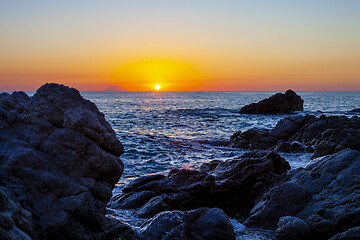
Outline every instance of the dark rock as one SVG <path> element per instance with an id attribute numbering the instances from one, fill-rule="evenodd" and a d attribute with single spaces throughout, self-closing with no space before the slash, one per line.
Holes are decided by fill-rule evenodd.
<path id="1" fill-rule="evenodd" d="M 354 113 L 360 112 L 360 108 L 356 108 L 350 111 L 348 112 L 356 112 Z"/>
<path id="2" fill-rule="evenodd" d="M 104 227 L 104 231 L 102 235 L 99 239 L 114 240 L 118 239 L 127 240 L 138 240 L 138 238 L 137 234 L 129 224 L 123 223 L 119 221 L 114 218 L 109 218 Z"/>
<path id="3" fill-rule="evenodd" d="M 218 165 L 222 163 L 222 161 L 218 160 L 213 160 L 207 163 L 203 163 L 200 167 L 199 170 L 201 172 L 208 172 L 214 170 Z"/>
<path id="4" fill-rule="evenodd" d="M 288 90 L 284 93 L 286 94 L 278 93 L 272 96 L 257 103 L 252 103 L 241 108 L 240 113 L 253 114 L 266 114 L 285 113 L 289 113 L 295 111 L 303 111 L 303 101 L 300 96 L 298 96 L 295 92 L 291 90 Z"/>
<path id="5" fill-rule="evenodd" d="M 125 200 L 120 199 L 118 202 L 115 195 L 114 200 L 108 206 L 112 208 L 134 209 L 143 205 L 149 201 L 150 199 L 156 195 L 153 191 L 142 191 L 140 192 L 136 192 L 129 195 L 124 195 L 126 196 L 117 195 L 123 197 L 124 197 Z"/>
<path id="6" fill-rule="evenodd" d="M 19 239 L 29 240 L 36 237 L 34 231 L 32 227 L 32 216 L 29 212 L 22 208 L 14 197 L 9 192 L 7 188 L 1 187 L 0 190 L 0 197 L 3 203 L 5 199 L 6 204 L 2 206 L 0 213 L 0 239 L 10 239 L 8 240 Z"/>
<path id="7" fill-rule="evenodd" d="M 160 213 L 151 219 L 149 219 L 141 229 L 141 233 L 142 239 L 165 240 L 172 239 L 179 240 L 187 238 L 186 234 L 185 223 L 184 225 L 185 219 L 185 213 L 180 211 L 174 211 L 170 212 L 166 211 Z"/>
<path id="8" fill-rule="evenodd" d="M 329 239 L 332 240 L 356 240 L 360 239 L 360 227 L 354 227 L 342 233 L 340 233 L 336 235 Z"/>
<path id="9" fill-rule="evenodd" d="M 155 174 L 151 175 L 148 175 L 137 178 L 134 180 L 133 180 L 122 189 L 123 192 L 128 192 L 132 191 L 138 187 L 138 186 L 145 185 L 146 183 L 162 179 L 163 178 L 165 178 L 165 176 L 160 174 Z"/>
<path id="10" fill-rule="evenodd" d="M 293 141 L 291 144 L 289 151 L 289 152 L 293 153 L 297 153 L 303 151 L 304 149 L 303 143 L 302 145 L 301 143 L 297 141 Z"/>
<path id="11" fill-rule="evenodd" d="M 347 149 L 335 154 L 314 161 L 309 164 L 303 169 L 296 169 L 289 172 L 285 182 L 275 186 L 264 195 L 263 200 L 258 203 L 251 211 L 251 216 L 247 219 L 247 223 L 252 225 L 274 227 L 274 225 L 282 216 L 294 216 L 305 221 L 314 235 L 314 239 L 327 239 L 337 233 L 343 232 L 351 228 L 359 226 L 360 222 L 360 152 Z"/>
<path id="12" fill-rule="evenodd" d="M 269 134 L 269 130 L 265 129 L 252 128 L 244 132 L 243 133 L 239 132 L 231 136 L 229 146 L 231 147 L 249 149 L 256 150 L 254 149 L 259 149 L 266 150 L 273 146 L 276 142 L 278 140 Z"/>
<path id="13" fill-rule="evenodd" d="M 242 132 L 238 132 L 231 136 L 229 146 L 234 147 L 248 149 L 259 149 L 270 150 L 274 149 L 285 152 L 300 152 L 298 151 L 314 152 L 313 158 L 332 154 L 348 148 L 356 150 L 360 150 L 360 118 L 356 116 L 349 118 L 342 116 L 322 116 L 318 118 L 310 115 L 304 116 L 292 116 L 280 120 L 272 130 L 255 128 Z"/>
<path id="14" fill-rule="evenodd" d="M 115 133 L 95 105 L 91 102 L 82 98 L 79 92 L 75 89 L 56 84 L 46 84 L 39 89 L 34 96 L 30 98 L 24 92 L 15 92 L 11 94 L 2 93 L 0 97 L 0 186 L 5 186 L 8 192 L 14 196 L 14 201 L 20 204 L 19 210 L 13 212 L 12 217 L 17 229 L 32 238 L 39 239 L 95 239 L 104 236 L 108 220 L 105 216 L 106 205 L 111 196 L 113 187 L 123 172 L 123 165 L 119 157 L 124 151 L 122 144 L 117 140 Z M 7 201 L 0 192 L 0 209 L 6 209 Z"/>
<path id="15" fill-rule="evenodd" d="M 238 159 L 228 160 L 224 162 L 214 161 L 207 163 L 200 167 L 200 171 L 187 169 L 172 169 L 169 173 L 167 177 L 155 178 L 150 182 L 148 177 L 136 179 L 135 181 L 137 183 L 135 188 L 133 182 L 126 188 L 126 192 L 118 196 L 114 197 L 111 201 L 110 206 L 115 206 L 114 202 L 120 208 L 133 202 L 138 203 L 138 201 L 130 196 L 142 195 L 144 191 L 150 191 L 157 195 L 138 209 L 138 214 L 142 217 L 148 217 L 165 210 L 188 210 L 200 207 L 219 207 L 229 214 L 233 215 L 246 216 L 251 209 L 262 194 L 290 168 L 289 163 L 276 152 L 253 152 L 245 154 Z M 130 193 L 128 189 L 133 189 Z"/>
<path id="16" fill-rule="evenodd" d="M 263 196 L 263 200 L 260 202 L 251 210 L 250 215 L 251 215 L 247 220 L 247 224 L 262 226 L 267 227 L 274 227 L 277 222 L 281 217 L 295 214 L 303 208 L 306 203 L 312 196 L 310 190 L 303 186 L 293 182 L 286 182 L 278 186 L 273 187 L 270 191 Z"/>
<path id="17" fill-rule="evenodd" d="M 336 227 L 333 222 L 329 220 L 324 218 L 317 214 L 314 214 L 309 217 L 306 220 L 311 229 L 312 229 L 315 236 L 320 236 L 323 238 L 328 238 L 332 236 L 336 231 Z"/>
<path id="18" fill-rule="evenodd" d="M 195 210 L 182 212 L 183 211 L 171 211 L 161 212 L 151 219 L 148 220 L 141 229 L 140 232 L 141 239 L 164 240 L 231 240 L 235 240 L 235 234 L 232 226 L 226 215 L 221 209 L 215 208 L 210 209 L 206 208 L 200 208 Z"/>
<path id="19" fill-rule="evenodd" d="M 306 222 L 298 218 L 297 218 L 290 216 L 281 217 L 277 225 L 276 233 L 278 240 L 302 240 L 306 239 L 308 240 L 312 238 L 312 235 L 309 227 Z"/>
<path id="20" fill-rule="evenodd" d="M 337 146 L 336 147 L 336 143 L 331 142 L 327 141 L 322 141 L 316 146 L 315 151 L 312 157 L 314 158 L 326 155 L 332 154 Z"/>
<path id="21" fill-rule="evenodd" d="M 202 239 L 210 239 L 208 240 L 215 239 L 213 240 L 222 239 L 235 239 L 235 236 L 234 232 L 233 227 L 227 216 L 221 209 L 217 208 L 212 208 L 199 217 L 191 226 L 192 232 L 194 232 L 202 237 Z"/>
<path id="22" fill-rule="evenodd" d="M 291 143 L 287 142 L 280 142 L 275 148 L 274 150 L 280 152 L 290 152 Z"/>
<path id="23" fill-rule="evenodd" d="M 171 210 L 171 207 L 165 202 L 168 201 L 168 202 L 171 200 L 166 200 L 170 198 L 165 194 L 162 196 L 153 197 L 152 199 L 151 199 L 138 210 L 138 213 L 139 217 L 146 218 L 147 218 L 151 217 L 160 212 L 164 211 Z"/>
<path id="24" fill-rule="evenodd" d="M 305 123 L 310 121 L 316 117 L 309 115 L 304 116 L 298 115 L 300 116 L 291 116 L 280 120 L 276 125 L 270 132 L 271 133 L 269 134 L 277 139 L 286 139 L 290 136 L 297 132 Z"/>
<path id="25" fill-rule="evenodd" d="M 4 213 L 0 213 L 0 228 L 4 229 L 5 230 L 10 230 L 12 228 L 14 224 L 10 216 Z"/>
<path id="26" fill-rule="evenodd" d="M 308 153 L 314 153 L 315 150 L 313 146 L 305 146 L 304 151 Z"/>

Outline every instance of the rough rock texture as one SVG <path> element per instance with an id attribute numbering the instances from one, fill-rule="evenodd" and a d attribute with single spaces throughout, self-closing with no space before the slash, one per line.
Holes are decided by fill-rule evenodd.
<path id="1" fill-rule="evenodd" d="M 123 188 L 123 193 L 114 196 L 108 205 L 112 208 L 125 208 L 137 209 L 139 217 L 151 217 L 162 211 L 171 210 L 188 210 L 200 207 L 219 207 L 232 216 L 237 215 L 241 217 L 246 216 L 255 203 L 264 192 L 290 168 L 288 162 L 276 152 L 253 152 L 242 155 L 239 159 L 229 160 L 224 162 L 214 161 L 201 165 L 200 170 L 182 169 L 172 169 L 166 177 L 162 175 L 152 175 L 138 178 Z"/>
<path id="2" fill-rule="evenodd" d="M 87 100 L 83 99 L 77 90 L 57 84 L 46 84 L 39 89 L 33 97 L 28 97 L 24 92 L 16 92 L 12 94 L 2 93 L 0 99 L 0 185 L 19 203 L 20 215 L 16 221 L 12 215 L 13 224 L 1 226 L 2 231 L 11 225 L 23 231 L 34 239 L 91 239 L 104 237 L 102 233 L 112 231 L 104 228 L 118 225 L 104 217 L 106 205 L 111 196 L 113 187 L 123 172 L 123 165 L 119 157 L 123 152 L 123 147 L 116 137 L 115 133 L 94 104 Z"/>
<path id="3" fill-rule="evenodd" d="M 169 211 L 161 212 L 151 219 L 148 220 L 140 230 L 140 238 L 145 240 L 149 239 L 156 240 L 236 240 L 233 227 L 226 214 L 220 208 L 199 208 L 194 210 L 182 212 L 183 211 Z"/>
<path id="4" fill-rule="evenodd" d="M 284 216 L 294 216 L 305 221 L 314 235 L 314 239 L 327 239 L 337 233 L 343 232 L 349 229 L 360 225 L 360 152 L 348 149 L 330 156 L 315 160 L 306 167 L 290 171 L 286 180 L 282 183 L 274 187 L 263 196 L 263 200 L 258 203 L 251 211 L 247 223 L 262 226 L 274 227 L 280 218 Z"/>
<path id="5" fill-rule="evenodd" d="M 290 216 L 281 217 L 277 225 L 276 235 L 278 240 L 298 240 L 311 239 L 312 237 L 310 229 L 306 222 L 298 218 L 297 218 Z"/>
<path id="6" fill-rule="evenodd" d="M 265 129 L 251 129 L 244 132 L 238 132 L 231 136 L 229 145 L 233 147 L 256 149 L 274 149 L 278 151 L 291 152 L 296 152 L 303 151 L 310 152 L 314 151 L 314 158 L 338 152 L 346 148 L 360 150 L 360 118 L 356 116 L 349 118 L 342 116 L 322 116 L 318 118 L 311 115 L 302 116 L 298 115 L 285 118 L 279 121 L 275 127 L 271 130 Z"/>
<path id="7" fill-rule="evenodd" d="M 289 113 L 295 111 L 303 111 L 303 101 L 300 96 L 298 96 L 295 92 L 291 90 L 286 90 L 285 94 L 281 93 L 278 93 L 272 96 L 257 103 L 252 103 L 241 108 L 240 113 L 251 114 L 268 114 L 285 113 Z"/>
<path id="8" fill-rule="evenodd" d="M 35 235 L 31 225 L 32 219 L 31 213 L 22 208 L 16 201 L 14 198 L 10 197 L 11 194 L 6 192 L 7 189 L 3 187 L 0 187 L 0 239 L 5 240 L 18 239 L 27 240 L 31 240 Z"/>

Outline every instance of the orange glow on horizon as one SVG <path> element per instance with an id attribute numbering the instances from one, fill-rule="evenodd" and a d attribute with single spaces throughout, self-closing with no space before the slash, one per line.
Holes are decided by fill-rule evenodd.
<path id="1" fill-rule="evenodd" d="M 145 61 L 141 61 L 129 63 L 116 68 L 111 78 L 113 82 L 129 91 L 151 91 L 154 87 L 154 82 L 161 87 L 158 90 L 162 88 L 168 91 L 188 91 L 199 87 L 204 84 L 205 76 L 188 64 L 182 62 L 167 60 L 147 60 Z"/>

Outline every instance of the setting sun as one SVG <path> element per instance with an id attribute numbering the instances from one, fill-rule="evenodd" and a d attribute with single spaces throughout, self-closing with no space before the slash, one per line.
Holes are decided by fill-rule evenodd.
<path id="1" fill-rule="evenodd" d="M 160 84 L 156 84 L 155 86 L 155 90 L 159 91 L 161 89 L 161 85 Z"/>
<path id="2" fill-rule="evenodd" d="M 159 89 L 163 87 L 167 91 L 186 91 L 195 89 L 197 87 L 201 86 L 205 78 L 206 77 L 189 64 L 180 61 L 166 60 L 144 60 L 142 61 L 137 61 L 128 63 L 115 68 L 112 77 L 113 83 L 131 91 L 150 91 L 154 90 L 154 84 L 159 84 Z"/>

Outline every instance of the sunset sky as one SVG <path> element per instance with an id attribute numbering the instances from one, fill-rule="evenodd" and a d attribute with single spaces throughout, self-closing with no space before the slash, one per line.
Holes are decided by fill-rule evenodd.
<path id="1" fill-rule="evenodd" d="M 22 90 L 29 91 L 36 89 L 46 82 L 56 82 L 72 86 L 84 91 L 89 90 L 102 90 L 110 86 L 118 86 L 131 91 L 153 91 L 155 84 L 160 84 L 163 91 L 216 90 L 226 91 L 265 90 L 282 91 L 290 88 L 298 90 L 360 91 L 360 0 L 303 0 L 299 1 L 279 0 L 231 0 L 170 0 L 166 1 L 134 0 L 130 1 L 112 0 L 97 1 L 85 0 L 58 1 L 44 0 L 0 0 L 0 91 Z"/>

